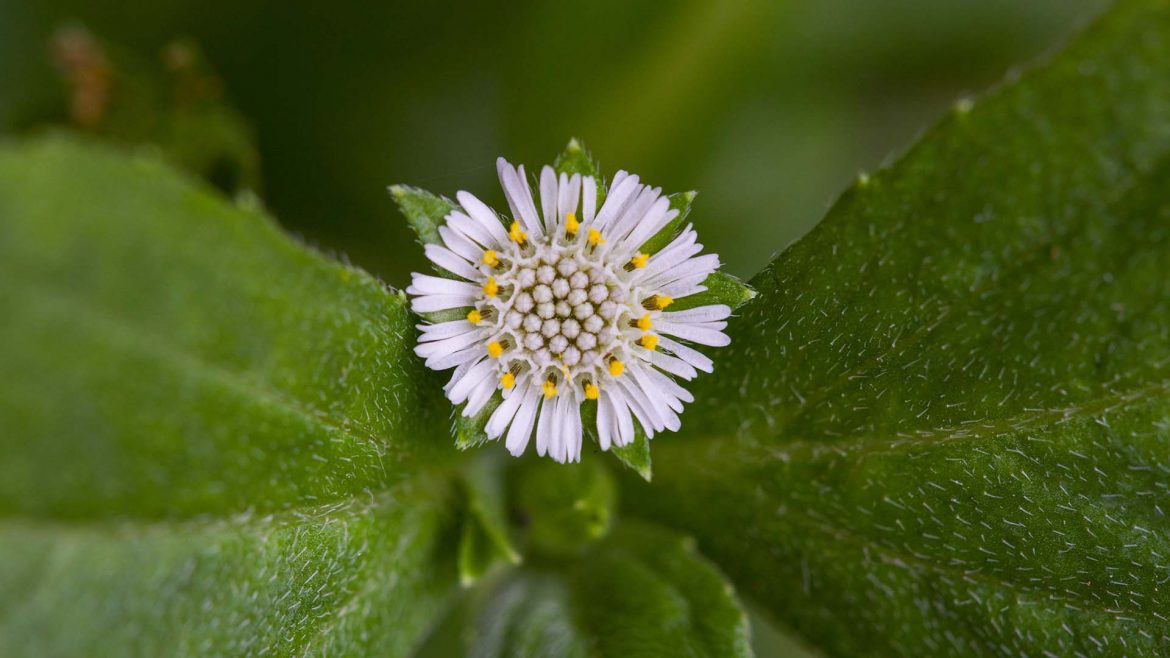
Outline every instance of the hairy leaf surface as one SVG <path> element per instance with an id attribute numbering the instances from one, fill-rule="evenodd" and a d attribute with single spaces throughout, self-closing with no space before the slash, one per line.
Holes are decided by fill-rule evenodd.
<path id="1" fill-rule="evenodd" d="M 259 210 L 235 207 L 148 156 L 132 157 L 61 137 L 0 146 L 0 523 L 0 655 L 405 655 L 417 641 L 455 582 L 453 523 L 448 519 L 455 497 L 437 464 L 449 448 L 449 413 L 437 383 L 411 353 L 414 323 L 403 299 L 363 272 L 320 257 L 284 237 Z"/>
<path id="2" fill-rule="evenodd" d="M 717 361 L 715 377 L 697 381 L 696 403 L 683 426 L 688 438 L 655 442 L 655 482 L 622 499 L 642 513 L 687 527 L 740 586 L 780 618 L 838 655 L 1165 655 L 1170 649 L 1170 599 L 1165 584 L 1170 555 L 1170 311 L 1170 4 L 1160 0 L 1123 1 L 1055 59 L 974 104 L 962 103 L 893 167 L 857 182 L 817 228 L 751 282 L 760 296 L 742 309 L 728 353 Z"/>

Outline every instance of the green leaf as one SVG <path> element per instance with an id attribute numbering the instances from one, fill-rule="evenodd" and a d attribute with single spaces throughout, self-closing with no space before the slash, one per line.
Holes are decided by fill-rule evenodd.
<path id="1" fill-rule="evenodd" d="M 675 300 L 670 307 L 671 311 L 679 311 L 706 305 L 714 305 L 721 304 L 729 306 L 733 310 L 737 309 L 756 297 L 757 292 L 734 276 L 717 271 L 707 277 L 703 284 L 708 290 Z"/>
<path id="2" fill-rule="evenodd" d="M 435 195 L 421 189 L 402 185 L 389 186 L 389 191 L 421 243 L 426 244 L 442 244 L 438 230 L 444 223 L 446 215 L 456 208 L 456 204 L 447 198 Z"/>
<path id="3" fill-rule="evenodd" d="M 1170 423 L 1170 23 L 1170 5 L 1163 1 L 1129 0 L 1121 2 L 1062 54 L 976 103 L 963 102 L 890 169 L 858 181 L 819 226 L 751 282 L 760 293 L 731 327 L 732 343 L 711 378 L 699 379 L 682 437 L 656 443 L 656 483 L 624 494 L 627 506 L 689 529 L 746 593 L 834 655 L 1165 655 L 1170 649 L 1170 591 L 1163 587 L 1170 544 L 1167 428 Z"/>
<path id="4" fill-rule="evenodd" d="M 500 584 L 480 605 L 468 654 L 477 658 L 542 656 L 635 658 L 641 656 L 751 656 L 747 620 L 730 586 L 713 566 L 696 553 L 694 542 L 666 530 L 643 524 L 627 523 L 580 558 L 538 569 L 525 567 Z"/>
<path id="5" fill-rule="evenodd" d="M 405 655 L 455 588 L 454 525 L 445 510 L 455 498 L 443 465 L 450 458 L 448 409 L 438 382 L 413 355 L 414 322 L 404 300 L 367 274 L 323 258 L 284 237 L 269 218 L 252 208 L 230 205 L 151 156 L 128 156 L 68 137 L 0 145 L 0 392 L 0 655 L 203 655 L 248 654 Z"/>

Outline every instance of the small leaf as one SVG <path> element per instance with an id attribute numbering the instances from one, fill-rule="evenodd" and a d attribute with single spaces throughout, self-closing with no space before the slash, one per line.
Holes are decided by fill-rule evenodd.
<path id="1" fill-rule="evenodd" d="M 747 617 L 721 574 L 695 551 L 694 542 L 672 532 L 646 524 L 627 522 L 581 557 L 538 569 L 523 568 L 510 576 L 483 601 L 474 624 L 469 654 L 478 658 L 564 656 L 631 658 L 665 656 L 751 657 Z"/>
<path id="2" fill-rule="evenodd" d="M 756 297 L 756 291 L 733 276 L 717 270 L 706 278 L 703 284 L 708 290 L 675 300 L 668 310 L 673 311 L 679 311 L 701 306 L 722 304 L 729 306 L 733 311 Z"/>
<path id="3" fill-rule="evenodd" d="M 402 185 L 394 185 L 387 188 L 422 244 L 442 244 L 438 229 L 444 224 L 446 215 L 458 207 L 453 201 L 418 188 Z"/>

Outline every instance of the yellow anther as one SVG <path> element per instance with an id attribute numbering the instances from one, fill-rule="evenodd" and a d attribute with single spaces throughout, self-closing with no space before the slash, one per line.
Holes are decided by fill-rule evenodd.
<path id="1" fill-rule="evenodd" d="M 546 381 L 543 386 L 543 392 L 546 399 L 554 397 L 557 393 L 557 388 L 554 382 L 550 381 Z"/>
<path id="2" fill-rule="evenodd" d="M 504 348 L 502 344 L 497 341 L 494 341 L 488 344 L 487 349 L 489 356 L 493 358 L 498 358 L 503 354 Z"/>
<path id="3" fill-rule="evenodd" d="M 642 336 L 639 342 L 645 348 L 652 351 L 656 349 L 659 340 L 657 336 L 653 334 L 647 334 Z"/>
<path id="4" fill-rule="evenodd" d="M 596 246 L 602 244 L 606 242 L 603 238 L 599 230 L 595 229 L 589 229 L 588 234 L 588 241 L 590 245 Z"/>
<path id="5" fill-rule="evenodd" d="M 624 365 L 619 359 L 614 359 L 610 361 L 608 369 L 611 376 L 616 377 L 620 376 L 624 371 Z"/>
<path id="6" fill-rule="evenodd" d="M 471 324 L 476 325 L 481 322 L 482 318 L 481 312 L 477 310 L 473 310 L 467 314 L 467 319 Z"/>
<path id="7" fill-rule="evenodd" d="M 497 253 L 493 250 L 489 249 L 484 252 L 481 262 L 491 267 L 496 267 L 499 263 L 499 259 Z"/>
<path id="8" fill-rule="evenodd" d="M 641 330 L 645 332 L 651 330 L 652 326 L 652 322 L 651 317 L 649 313 L 642 316 L 637 322 L 636 326 Z"/>
<path id="9" fill-rule="evenodd" d="M 515 384 L 515 376 L 511 372 L 507 372 L 502 376 L 500 381 L 502 388 L 507 389 L 512 389 Z"/>
<path id="10" fill-rule="evenodd" d="M 523 231 L 519 222 L 517 221 L 513 221 L 510 227 L 509 232 L 510 239 L 519 244 L 523 244 L 527 238 L 527 234 Z"/>
<path id="11" fill-rule="evenodd" d="M 495 297 L 499 291 L 499 287 L 494 278 L 495 277 L 489 277 L 487 281 L 482 288 L 487 297 Z"/>
<path id="12" fill-rule="evenodd" d="M 591 383 L 587 383 L 585 386 L 585 395 L 586 399 L 591 400 L 595 400 L 599 399 L 600 391 L 598 387 Z"/>
<path id="13" fill-rule="evenodd" d="M 565 229 L 567 235 L 575 235 L 579 228 L 579 222 L 574 212 L 568 212 L 565 217 Z"/>
<path id="14" fill-rule="evenodd" d="M 670 305 L 674 301 L 671 297 L 663 295 L 656 295 L 654 299 L 655 300 L 655 304 L 659 310 L 664 309 Z"/>
<path id="15" fill-rule="evenodd" d="M 647 265 L 650 255 L 638 252 L 633 258 L 632 256 L 630 263 L 635 268 L 643 268 Z"/>

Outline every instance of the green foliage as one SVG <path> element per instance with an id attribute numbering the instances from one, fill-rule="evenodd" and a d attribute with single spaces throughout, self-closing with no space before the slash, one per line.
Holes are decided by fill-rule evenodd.
<path id="1" fill-rule="evenodd" d="M 454 498 L 444 480 L 429 474 L 439 445 L 446 449 L 446 415 L 436 382 L 411 353 L 413 320 L 403 299 L 366 274 L 327 260 L 284 238 L 267 217 L 251 209 L 231 206 L 148 157 L 129 158 L 68 138 L 0 147 L 0 433 L 0 654 L 8 656 L 260 654 L 403 655 L 416 643 L 454 584 L 453 541 L 445 538 Z"/>
<path id="2" fill-rule="evenodd" d="M 713 566 L 697 554 L 693 542 L 653 525 L 626 523 L 575 560 L 567 558 L 549 566 L 522 569 L 505 579 L 479 604 L 467 655 L 477 658 L 554 656 L 573 657 L 616 657 L 665 656 L 695 658 L 711 656 L 750 656 L 747 619 L 731 588 Z"/>
<path id="3" fill-rule="evenodd" d="M 761 296 L 745 308 L 714 377 L 697 382 L 696 405 L 686 416 L 687 438 L 655 443 L 656 481 L 622 497 L 629 508 L 688 529 L 751 597 L 835 655 L 1164 655 L 1170 649 L 1164 576 L 1170 547 L 1167 428 L 1170 423 L 1170 278 L 1170 7 L 1159 0 L 1126 0 L 1052 62 L 976 103 L 962 103 L 894 167 L 858 182 L 813 232 L 752 281 Z"/>

